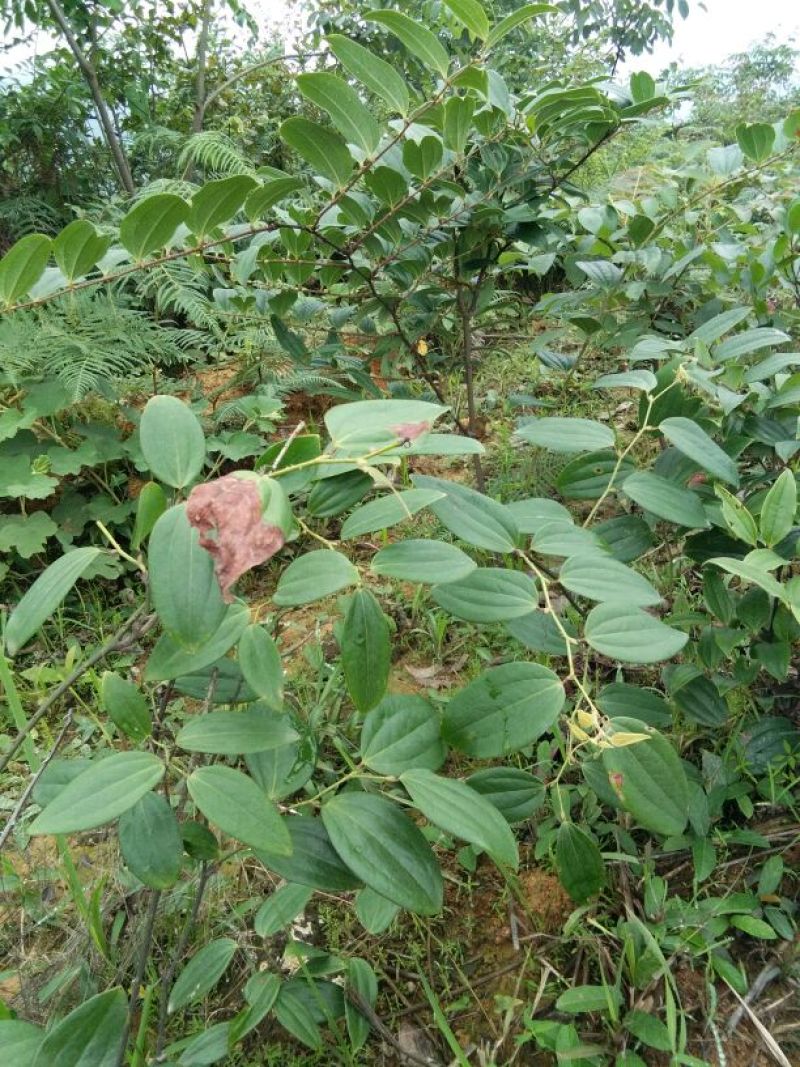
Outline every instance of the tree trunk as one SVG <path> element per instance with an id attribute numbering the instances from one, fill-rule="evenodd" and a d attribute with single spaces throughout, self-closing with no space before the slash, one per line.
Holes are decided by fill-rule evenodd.
<path id="1" fill-rule="evenodd" d="M 213 0 L 203 0 L 201 15 L 201 21 L 196 54 L 195 104 L 192 125 L 192 133 L 198 133 L 202 131 L 206 102 L 206 83 L 208 42 L 212 14 Z"/>
<path id="2" fill-rule="evenodd" d="M 133 196 L 135 188 L 128 160 L 121 141 L 117 134 L 110 110 L 104 98 L 95 67 L 84 51 L 72 30 L 63 10 L 57 0 L 48 0 L 48 6 L 59 29 L 67 43 L 89 88 L 103 133 L 114 162 L 120 184 L 126 193 Z"/>
<path id="3" fill-rule="evenodd" d="M 473 339 L 472 325 L 473 301 L 464 288 L 460 286 L 458 296 L 458 303 L 461 320 L 462 346 L 462 357 L 467 401 L 468 421 L 469 433 L 472 438 L 477 439 L 478 435 L 478 424 L 474 388 Z M 477 489 L 483 493 L 485 486 L 485 479 L 480 456 L 474 455 L 473 460 Z"/>

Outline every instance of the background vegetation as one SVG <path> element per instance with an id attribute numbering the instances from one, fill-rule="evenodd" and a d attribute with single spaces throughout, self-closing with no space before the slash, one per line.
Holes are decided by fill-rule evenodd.
<path id="1" fill-rule="evenodd" d="M 370 5 L 312 0 L 289 11 L 292 41 L 266 39 L 239 0 L 133 4 L 0 1 L 10 42 L 49 33 L 54 47 L 0 80 L 0 556 L 3 969 L 0 973 L 0 1051 L 13 1067 L 197 1064 L 790 1064 L 798 1058 L 797 941 L 800 592 L 798 507 L 800 260 L 800 93 L 794 44 L 767 38 L 720 69 L 621 74 L 690 12 L 683 0 L 536 3 L 418 0 Z"/>

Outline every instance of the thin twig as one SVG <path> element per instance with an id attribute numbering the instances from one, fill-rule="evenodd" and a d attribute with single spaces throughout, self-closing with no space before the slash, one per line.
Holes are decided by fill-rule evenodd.
<path id="1" fill-rule="evenodd" d="M 50 762 L 54 758 L 67 734 L 68 730 L 72 723 L 72 709 L 67 711 L 63 726 L 53 746 L 28 784 L 17 803 L 0 835 L 0 850 L 2 850 L 16 823 L 24 810 L 31 795 Z"/>
<path id="2" fill-rule="evenodd" d="M 431 1067 L 431 1060 L 427 1058 L 422 1058 L 404 1047 L 370 1005 L 352 986 L 346 989 L 346 997 L 353 1005 L 366 1019 L 374 1030 L 389 1044 L 395 1049 L 401 1061 L 405 1060 L 423 1067 Z"/>
<path id="3" fill-rule="evenodd" d="M 145 611 L 145 605 L 141 605 L 129 618 L 109 641 L 76 666 L 73 670 L 50 694 L 40 705 L 38 709 L 15 738 L 0 762 L 0 774 L 5 770 L 26 738 L 60 697 L 73 686 L 77 680 L 93 666 L 112 652 L 122 648 L 124 635 L 135 626 Z M 139 632 L 144 631 L 150 621 L 148 618 Z"/>
<path id="4" fill-rule="evenodd" d="M 740 1023 L 748 1007 L 754 1003 L 769 984 L 781 974 L 781 967 L 771 962 L 764 967 L 753 982 L 750 988 L 728 1021 L 726 1028 L 726 1033 L 728 1037 L 732 1036 Z"/>
<path id="5" fill-rule="evenodd" d="M 285 456 L 292 442 L 305 428 L 306 424 L 302 419 L 294 428 L 286 440 L 272 464 L 269 470 L 275 471 Z"/>
<path id="6" fill-rule="evenodd" d="M 121 1043 L 117 1061 L 117 1067 L 122 1067 L 125 1062 L 127 1046 L 139 998 L 139 993 L 143 982 L 151 945 L 156 917 L 161 896 L 161 890 L 153 889 L 151 893 L 137 966 L 131 986 L 128 1015 L 123 1039 Z"/>

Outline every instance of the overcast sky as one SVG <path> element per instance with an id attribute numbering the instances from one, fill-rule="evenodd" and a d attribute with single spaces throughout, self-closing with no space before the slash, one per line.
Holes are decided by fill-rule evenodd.
<path id="1" fill-rule="evenodd" d="M 730 54 L 745 50 L 754 42 L 771 32 L 781 41 L 794 36 L 800 45 L 800 0 L 705 0 L 705 11 L 701 10 L 699 0 L 690 0 L 690 14 L 686 21 L 676 17 L 673 45 L 660 44 L 653 55 L 633 57 L 627 65 L 629 70 L 645 69 L 656 75 L 674 60 L 688 67 L 695 67 L 719 64 Z M 39 39 L 6 53 L 0 53 L 0 73 L 27 58 L 37 50 L 46 51 L 50 43 L 47 35 L 41 35 Z M 285 0 L 251 0 L 250 7 L 264 22 L 280 27 L 285 15 Z"/>

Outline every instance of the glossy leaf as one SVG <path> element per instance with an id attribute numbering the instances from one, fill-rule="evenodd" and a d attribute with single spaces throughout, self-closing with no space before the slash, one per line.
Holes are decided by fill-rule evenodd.
<path id="1" fill-rule="evenodd" d="M 404 581 L 434 584 L 455 582 L 466 577 L 477 568 L 474 560 L 456 546 L 436 540 L 408 539 L 389 545 L 381 550 L 373 557 L 371 568 L 376 574 Z"/>
<path id="2" fill-rule="evenodd" d="M 355 706 L 361 712 L 366 712 L 378 703 L 385 692 L 391 663 L 391 645 L 389 624 L 379 604 L 372 593 L 364 589 L 359 589 L 352 595 L 341 633 L 340 641 L 343 672 L 348 691 Z"/>
<path id="3" fill-rule="evenodd" d="M 792 530 L 797 509 L 797 484 L 792 470 L 786 469 L 779 476 L 770 488 L 762 504 L 759 517 L 759 527 L 761 539 L 769 547 L 776 545 Z"/>
<path id="4" fill-rule="evenodd" d="M 630 475 L 625 481 L 624 493 L 647 511 L 658 517 L 688 528 L 704 528 L 710 525 L 700 497 L 692 491 L 681 487 L 651 472 L 638 472 Z"/>
<path id="5" fill-rule="evenodd" d="M 282 607 L 295 606 L 320 600 L 356 583 L 359 577 L 357 570 L 343 554 L 333 550 L 320 549 L 305 553 L 293 561 L 282 574 L 273 598 L 275 604 Z"/>
<path id="6" fill-rule="evenodd" d="M 256 706 L 243 711 L 216 711 L 192 718 L 179 732 L 176 738 L 176 745 L 188 751 L 225 755 L 235 755 L 251 753 L 277 748 L 296 740 L 298 736 L 287 716 Z"/>
<path id="7" fill-rule="evenodd" d="M 522 6 L 505 17 L 493 26 L 487 39 L 487 47 L 493 47 L 497 44 L 509 33 L 527 21 L 540 15 L 557 11 L 554 6 L 542 3 L 530 3 Z"/>
<path id="8" fill-rule="evenodd" d="M 590 646 L 600 653 L 613 659 L 631 663 L 652 663 L 669 659 L 680 651 L 688 641 L 688 635 L 668 626 L 655 617 L 624 602 L 615 601 L 598 604 L 587 616 L 585 626 L 585 637 Z"/>
<path id="9" fill-rule="evenodd" d="M 280 132 L 281 138 L 303 158 L 312 168 L 339 188 L 343 187 L 351 177 L 354 163 L 343 138 L 319 124 L 299 116 L 294 116 L 281 123 Z"/>
<path id="10" fill-rule="evenodd" d="M 555 674 L 541 665 L 532 663 L 509 663 L 498 667 L 489 668 L 453 697 L 445 708 L 442 729 L 444 739 L 454 747 L 469 755 L 481 758 L 500 757 L 526 747 L 554 725 L 565 698 L 563 687 Z"/>
<path id="11" fill-rule="evenodd" d="M 199 950 L 182 969 L 171 990 L 168 1001 L 168 1012 L 172 1014 L 185 1007 L 201 1000 L 213 989 L 229 966 L 237 948 L 236 942 L 229 938 L 218 938 L 210 941 Z"/>
<path id="12" fill-rule="evenodd" d="M 142 451 L 149 468 L 159 480 L 174 488 L 184 488 L 196 479 L 202 470 L 206 454 L 205 436 L 199 421 L 190 408 L 175 397 L 167 395 L 150 397 L 142 415 L 139 432 Z"/>
<path id="13" fill-rule="evenodd" d="M 563 822 L 559 828 L 556 843 L 556 864 L 560 881 L 572 899 L 581 905 L 601 891 L 606 881 L 605 868 L 600 849 L 594 836 L 570 822 Z"/>
<path id="14" fill-rule="evenodd" d="M 445 497 L 431 504 L 431 509 L 439 520 L 457 537 L 476 547 L 495 552 L 509 553 L 515 550 L 519 532 L 509 511 L 503 505 L 480 493 L 465 486 L 433 477 L 417 475 L 413 480 L 419 488 L 441 491 Z"/>
<path id="15" fill-rule="evenodd" d="M 254 927 L 256 934 L 261 937 L 269 937 L 275 935 L 291 923 L 305 908 L 314 892 L 311 887 L 289 883 L 275 890 L 262 904 L 255 916 Z"/>
<path id="16" fill-rule="evenodd" d="M 87 274 L 103 257 L 107 251 L 111 242 L 110 236 L 99 234 L 91 223 L 85 219 L 75 219 L 63 229 L 53 241 L 52 248 L 57 265 L 70 283 Z"/>
<path id="17" fill-rule="evenodd" d="M 470 775 L 465 781 L 468 786 L 479 793 L 495 807 L 509 823 L 517 823 L 529 818 L 543 803 L 545 791 L 544 783 L 528 772 L 513 766 L 484 767 Z"/>
<path id="18" fill-rule="evenodd" d="M 49 1031 L 40 1046 L 37 1054 L 32 1061 L 33 1067 L 116 1067 L 122 1052 L 122 1044 L 125 1035 L 128 1011 L 127 999 L 123 990 L 118 986 L 92 997 L 72 1011 Z"/>
<path id="19" fill-rule="evenodd" d="M 591 452 L 614 446 L 615 436 L 610 427 L 595 421 L 577 418 L 555 417 L 548 417 L 528 420 L 517 427 L 516 437 L 546 449 L 565 454 Z"/>
<path id="20" fill-rule="evenodd" d="M 409 106 L 409 93 L 406 83 L 394 67 L 357 42 L 338 34 L 331 34 L 326 38 L 331 50 L 345 69 L 373 93 L 380 98 L 392 109 L 403 115 L 407 113 Z"/>
<path id="21" fill-rule="evenodd" d="M 538 608 L 539 596 L 536 584 L 528 575 L 518 571 L 487 567 L 475 569 L 463 579 L 432 587 L 432 596 L 436 603 L 457 618 L 482 623 L 505 621 L 527 615 Z"/>
<path id="22" fill-rule="evenodd" d="M 49 259 L 52 247 L 52 239 L 42 234 L 28 234 L 17 241 L 0 260 L 0 296 L 4 305 L 9 306 L 26 296 L 42 275 Z"/>
<path id="23" fill-rule="evenodd" d="M 100 697 L 103 707 L 115 725 L 130 739 L 137 742 L 149 736 L 152 728 L 152 719 L 149 704 L 145 696 L 135 684 L 110 671 L 105 671 L 101 677 Z"/>
<path id="24" fill-rule="evenodd" d="M 659 431 L 680 451 L 717 478 L 735 486 L 739 485 L 739 474 L 734 460 L 718 446 L 698 424 L 690 419 L 679 416 L 665 419 L 659 424 Z"/>
<path id="25" fill-rule="evenodd" d="M 168 244 L 180 224 L 186 222 L 189 212 L 189 204 L 177 195 L 169 193 L 161 193 L 143 197 L 129 210 L 120 223 L 120 239 L 122 244 L 131 254 L 137 262 L 143 261 L 148 254 L 158 251 Z"/>
<path id="26" fill-rule="evenodd" d="M 444 497 L 444 494 L 434 490 L 420 489 L 413 489 L 398 493 L 391 493 L 368 502 L 355 510 L 343 523 L 340 534 L 341 540 L 346 540 L 372 533 L 391 527 L 411 517 L 423 508 Z"/>
<path id="27" fill-rule="evenodd" d="M 383 774 L 396 776 L 414 768 L 438 769 L 444 761 L 445 749 L 441 739 L 441 725 L 439 715 L 427 701 L 419 696 L 408 694 L 390 694 L 367 714 L 362 728 L 360 748 L 363 761 L 369 768 Z"/>
<path id="28" fill-rule="evenodd" d="M 380 127 L 353 89 L 344 80 L 329 72 L 320 71 L 297 75 L 296 82 L 302 95 L 329 115 L 335 127 L 349 143 L 356 145 L 368 155 L 374 152 L 380 139 Z"/>
<path id="29" fill-rule="evenodd" d="M 385 27 L 400 40 L 406 49 L 420 61 L 426 69 L 431 68 L 443 77 L 447 76 L 449 65 L 449 58 L 446 51 L 434 34 L 423 25 L 401 12 L 392 10 L 370 11 L 365 17 L 368 22 L 375 22 Z"/>
<path id="30" fill-rule="evenodd" d="M 322 821 L 318 818 L 306 816 L 290 816 L 282 818 L 293 848 L 289 855 L 281 855 L 271 851 L 258 851 L 257 856 L 265 866 L 290 882 L 304 885 L 327 892 L 345 892 L 360 888 L 362 884 L 358 877 L 345 865 L 331 843 L 328 833 Z"/>
<path id="31" fill-rule="evenodd" d="M 57 794 L 30 825 L 31 835 L 73 833 L 93 828 L 114 820 L 134 805 L 161 780 L 165 772 L 165 766 L 160 759 L 148 752 L 129 751 L 115 753 L 92 764 Z"/>
<path id="32" fill-rule="evenodd" d="M 371 888 L 400 906 L 421 915 L 431 915 L 439 912 L 442 905 L 443 885 L 438 863 L 422 833 L 397 805 L 380 796 L 350 792 L 340 794 L 322 806 L 322 819 L 334 847 L 348 867 Z"/>
<path id="33" fill-rule="evenodd" d="M 226 834 L 252 847 L 286 855 L 290 854 L 292 846 L 286 827 L 275 806 L 265 796 L 253 780 L 238 770 L 220 765 L 213 765 L 197 768 L 187 779 L 189 792 L 198 809 L 215 825 Z"/>
<path id="34" fill-rule="evenodd" d="M 144 884 L 154 889 L 163 890 L 175 884 L 180 874 L 183 846 L 179 825 L 174 812 L 163 796 L 149 791 L 132 807 L 121 816 L 118 829 L 118 834 L 121 853 L 130 871 Z"/>
<path id="35" fill-rule="evenodd" d="M 72 550 L 48 566 L 24 594 L 10 615 L 5 630 L 5 643 L 8 653 L 13 656 L 19 651 L 57 609 L 79 578 L 102 554 L 101 550 L 87 547 Z"/>
<path id="36" fill-rule="evenodd" d="M 188 216 L 186 222 L 190 230 L 199 237 L 205 236 L 222 223 L 230 221 L 240 209 L 256 184 L 255 179 L 247 175 L 239 174 L 207 182 L 193 195 Z"/>
<path id="37" fill-rule="evenodd" d="M 676 836 L 682 833 L 687 823 L 689 806 L 689 788 L 680 758 L 670 743 L 658 732 L 635 719 L 615 718 L 610 721 L 610 732 L 643 733 L 648 734 L 648 740 L 625 746 L 605 748 L 602 753 L 602 761 L 619 801 L 640 825 L 654 832 L 668 836 Z"/>
<path id="38" fill-rule="evenodd" d="M 238 661 L 247 682 L 256 695 L 270 707 L 278 710 L 283 707 L 284 684 L 284 674 L 280 652 L 275 642 L 263 626 L 251 624 L 245 630 L 238 644 Z"/>
<path id="39" fill-rule="evenodd" d="M 611 600 L 620 601 L 639 607 L 658 605 L 662 599 L 660 594 L 645 577 L 625 565 L 594 553 L 587 553 L 569 557 L 562 566 L 559 575 L 559 582 L 566 589 L 592 600 L 603 602 Z"/>
<path id="40" fill-rule="evenodd" d="M 402 773 L 400 780 L 414 804 L 428 820 L 448 833 L 452 834 L 487 852 L 498 865 L 518 868 L 519 858 L 514 836 L 507 822 L 490 802 L 478 794 L 465 783 L 456 779 L 441 777 L 424 768 L 415 768 Z"/>

